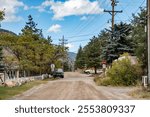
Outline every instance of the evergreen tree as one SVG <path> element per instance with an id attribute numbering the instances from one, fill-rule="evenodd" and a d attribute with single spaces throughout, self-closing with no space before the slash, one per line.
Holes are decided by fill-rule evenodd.
<path id="1" fill-rule="evenodd" d="M 86 60 L 86 64 L 88 68 L 94 68 L 95 72 L 96 75 L 97 72 L 97 68 L 99 68 L 101 64 L 100 53 L 101 55 L 101 49 L 102 43 L 100 39 L 94 36 L 90 41 L 85 47 L 84 49 L 85 53 Z"/>
<path id="2" fill-rule="evenodd" d="M 143 8 L 141 8 L 141 10 L 137 15 L 133 14 L 132 27 L 133 27 L 132 32 L 130 36 L 132 40 L 133 40 L 135 44 L 134 49 L 135 55 L 139 58 L 143 65 L 142 66 L 145 71 L 145 75 L 146 74 L 147 64 L 147 40 L 146 36 L 145 27 L 147 24 L 146 19 L 147 11 Z"/>
<path id="3" fill-rule="evenodd" d="M 115 27 L 114 32 L 112 32 L 108 30 L 111 34 L 108 40 L 107 39 L 107 43 L 106 47 L 104 47 L 102 54 L 103 54 L 103 58 L 108 62 L 106 63 L 112 63 L 113 60 L 117 59 L 120 55 L 124 53 L 124 52 L 133 53 L 133 44 L 131 39 L 127 37 L 130 35 L 131 31 L 131 26 L 132 25 L 128 24 L 122 22 L 119 24 L 115 25 Z"/>
<path id="4" fill-rule="evenodd" d="M 32 16 L 30 14 L 28 17 L 28 22 L 26 22 L 26 24 L 24 28 L 22 30 L 22 35 L 33 35 L 36 41 L 37 39 L 38 41 L 39 36 L 41 38 L 43 38 L 42 29 L 38 29 L 37 26 L 37 25 L 33 20 Z"/>
<path id="5" fill-rule="evenodd" d="M 48 36 L 47 39 L 49 44 L 52 44 L 52 41 L 51 36 Z"/>
<path id="6" fill-rule="evenodd" d="M 100 49 L 100 58 L 101 62 L 105 61 L 106 59 L 106 55 L 105 54 L 106 50 L 107 42 L 110 36 L 108 32 L 106 30 L 102 30 L 98 36 L 98 38 L 101 42 Z"/>
<path id="7" fill-rule="evenodd" d="M 1 26 L 1 21 L 4 20 L 5 13 L 3 13 L 5 12 L 0 10 L 0 28 Z"/>
<path id="8" fill-rule="evenodd" d="M 81 45 L 78 50 L 75 63 L 75 67 L 78 68 L 82 69 L 85 68 L 85 58 L 84 53 Z"/>

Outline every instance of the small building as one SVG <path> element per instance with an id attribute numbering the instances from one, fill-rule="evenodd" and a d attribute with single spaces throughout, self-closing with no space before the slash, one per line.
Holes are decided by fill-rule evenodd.
<path id="1" fill-rule="evenodd" d="M 10 48 L 7 46 L 1 46 L 2 50 L 2 59 L 3 59 L 0 64 L 1 65 L 0 74 L 0 83 L 3 82 L 7 81 L 8 80 L 13 80 L 17 78 L 19 78 L 19 65 L 17 59 Z M 10 31 L 4 29 L 0 29 L 0 33 L 1 35 L 3 34 L 7 34 L 16 35 L 16 34 Z"/>

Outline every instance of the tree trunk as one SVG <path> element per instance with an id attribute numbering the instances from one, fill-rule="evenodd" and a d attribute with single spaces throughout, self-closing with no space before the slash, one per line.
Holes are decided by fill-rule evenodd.
<path id="1" fill-rule="evenodd" d="M 95 65 L 94 69 L 96 75 L 97 73 L 97 67 Z"/>
<path id="2" fill-rule="evenodd" d="M 23 73 L 24 71 L 24 77 L 26 77 L 26 71 L 24 69 Z"/>
<path id="3" fill-rule="evenodd" d="M 17 72 L 17 76 L 16 76 L 18 80 L 19 78 L 19 70 L 15 71 Z"/>

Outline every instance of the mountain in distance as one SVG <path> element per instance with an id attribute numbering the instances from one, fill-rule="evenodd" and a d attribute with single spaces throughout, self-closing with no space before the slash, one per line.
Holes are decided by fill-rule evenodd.
<path id="1" fill-rule="evenodd" d="M 0 33 L 6 33 L 14 35 L 17 35 L 13 32 L 5 29 L 0 28 Z"/>
<path id="2" fill-rule="evenodd" d="M 68 52 L 68 58 L 72 60 L 73 61 L 75 61 L 76 57 L 77 54 L 73 52 Z"/>

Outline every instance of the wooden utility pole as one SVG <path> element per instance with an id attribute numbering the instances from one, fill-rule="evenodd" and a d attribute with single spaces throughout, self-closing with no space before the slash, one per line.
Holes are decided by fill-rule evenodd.
<path id="1" fill-rule="evenodd" d="M 150 0 L 147 0 L 147 13 L 148 11 L 147 18 L 147 31 L 148 29 L 147 33 L 149 34 L 147 34 L 148 36 L 147 40 L 148 38 L 148 84 L 150 87 Z"/>
<path id="2" fill-rule="evenodd" d="M 111 0 L 112 2 L 111 1 L 112 10 L 104 10 L 104 12 L 108 12 L 111 16 L 112 14 L 112 32 L 114 32 L 114 23 L 115 15 L 118 13 L 122 13 L 122 9 L 121 11 L 116 11 L 115 9 L 115 5 L 116 7 L 118 2 L 119 4 L 119 2 L 115 0 Z"/>

